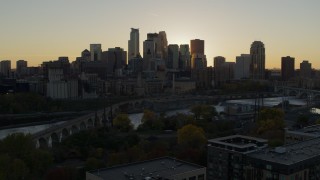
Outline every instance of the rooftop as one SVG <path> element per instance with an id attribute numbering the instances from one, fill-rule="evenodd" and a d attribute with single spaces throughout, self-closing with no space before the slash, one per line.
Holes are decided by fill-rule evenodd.
<path id="1" fill-rule="evenodd" d="M 248 155 L 251 157 L 258 159 L 265 160 L 271 162 L 287 165 L 290 165 L 313 158 L 317 156 L 320 156 L 320 138 L 314 138 L 305 141 L 287 145 L 281 146 L 271 150 L 272 149 L 265 149 L 254 152 Z"/>
<path id="2" fill-rule="evenodd" d="M 205 168 L 202 166 L 186 162 L 169 157 L 164 157 L 160 158 L 151 160 L 116 166 L 109 168 L 95 170 L 88 172 L 95 175 L 103 179 L 113 180 L 112 179 L 118 180 L 141 179 L 152 179 L 156 178 L 171 179 L 176 175 L 195 170 Z"/>
<path id="3" fill-rule="evenodd" d="M 303 135 L 307 135 L 315 137 L 319 137 L 320 135 L 320 125 L 311 125 L 313 126 L 308 126 L 301 129 L 295 130 L 287 130 L 287 132 L 295 134 Z"/>
<path id="4" fill-rule="evenodd" d="M 213 146 L 224 149 L 241 152 L 242 153 L 248 153 L 256 150 L 259 149 L 267 147 L 267 140 L 259 138 L 252 137 L 240 135 L 234 135 L 230 136 L 224 137 L 208 140 L 208 144 L 209 146 Z"/>

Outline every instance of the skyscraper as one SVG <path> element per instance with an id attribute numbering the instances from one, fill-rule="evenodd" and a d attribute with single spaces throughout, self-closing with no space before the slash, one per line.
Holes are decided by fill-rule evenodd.
<path id="1" fill-rule="evenodd" d="M 251 55 L 249 54 L 241 54 L 241 55 L 236 57 L 235 74 L 235 79 L 246 79 L 250 77 L 250 71 Z"/>
<path id="2" fill-rule="evenodd" d="M 161 57 L 159 58 L 166 59 L 167 59 L 167 53 L 168 43 L 165 31 L 160 31 L 159 34 L 159 39 L 160 43 L 159 46 L 161 54 Z"/>
<path id="3" fill-rule="evenodd" d="M 286 57 L 282 57 L 281 60 L 281 72 L 282 80 L 285 81 L 289 80 L 289 79 L 294 77 L 295 73 L 295 58 L 288 56 Z"/>
<path id="4" fill-rule="evenodd" d="M 16 63 L 16 72 L 18 76 L 19 74 L 19 76 L 23 74 L 24 73 L 26 73 L 27 63 L 27 61 L 23 60 L 18 60 Z"/>
<path id="5" fill-rule="evenodd" d="M 137 29 L 131 28 L 130 36 L 130 40 L 128 42 L 128 60 L 132 59 L 133 58 L 138 56 L 139 54 L 139 29 Z"/>
<path id="6" fill-rule="evenodd" d="M 152 58 L 155 58 L 156 50 L 156 46 L 155 42 L 151 39 L 151 40 L 148 39 L 143 42 L 143 68 L 144 72 L 146 70 L 150 70 L 150 65 L 151 65 L 150 63 Z"/>
<path id="7" fill-rule="evenodd" d="M 191 68 L 194 69 L 201 69 L 206 68 L 207 64 L 206 57 L 204 53 L 204 40 L 196 39 L 190 41 L 191 47 Z"/>
<path id="8" fill-rule="evenodd" d="M 260 41 L 254 41 L 251 45 L 250 51 L 251 59 L 250 72 L 252 80 L 253 79 L 257 79 L 257 80 L 266 78 L 265 77 L 265 49 L 264 44 Z"/>
<path id="9" fill-rule="evenodd" d="M 9 60 L 2 60 L 0 63 L 0 74 L 1 74 L 6 77 L 10 77 L 11 71 L 11 61 Z"/>
<path id="10" fill-rule="evenodd" d="M 222 75 L 223 77 L 223 66 L 225 63 L 226 62 L 225 57 L 219 56 L 215 57 L 214 58 L 214 80 L 215 86 L 220 86 L 222 83 L 223 79 Z"/>
<path id="11" fill-rule="evenodd" d="M 90 44 L 91 62 L 92 61 L 100 61 L 101 59 L 102 50 L 101 48 L 101 44 Z"/>
<path id="12" fill-rule="evenodd" d="M 166 63 L 166 67 L 170 69 L 178 69 L 179 67 L 179 46 L 176 44 L 170 44 L 168 47 L 168 55 Z"/>
<path id="13" fill-rule="evenodd" d="M 196 39 L 192 40 L 191 41 L 191 54 L 203 54 L 204 56 L 204 40 Z"/>
<path id="14" fill-rule="evenodd" d="M 179 64 L 179 68 L 184 70 L 189 69 L 191 68 L 191 64 L 190 59 L 191 58 L 190 54 L 189 45 L 187 44 L 184 44 L 180 45 L 180 55 Z"/>
<path id="15" fill-rule="evenodd" d="M 301 62 L 300 65 L 300 76 L 304 78 L 310 78 L 311 76 L 312 71 L 312 67 L 311 62 L 310 64 L 307 60 L 303 60 L 302 64 Z"/>

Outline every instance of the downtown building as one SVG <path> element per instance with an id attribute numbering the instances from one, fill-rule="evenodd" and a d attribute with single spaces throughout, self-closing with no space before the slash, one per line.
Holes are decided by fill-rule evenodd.
<path id="1" fill-rule="evenodd" d="M 130 40 L 128 40 L 128 61 L 132 59 L 132 58 L 136 58 L 139 54 L 140 56 L 139 45 L 140 47 L 139 38 L 139 29 L 131 28 L 130 36 Z"/>
<path id="2" fill-rule="evenodd" d="M 281 77 L 283 81 L 287 81 L 293 78 L 294 78 L 295 74 L 295 58 L 288 56 L 284 57 L 282 57 L 281 60 Z"/>
<path id="3" fill-rule="evenodd" d="M 251 45 L 250 52 L 251 58 L 250 71 L 250 75 L 251 79 L 256 80 L 261 80 L 265 79 L 265 48 L 263 42 L 259 41 L 254 41 Z"/>
<path id="4" fill-rule="evenodd" d="M 249 79 L 250 77 L 250 71 L 251 55 L 249 54 L 241 54 L 241 55 L 236 57 L 235 72 L 235 79 L 239 80 L 242 79 Z"/>
<path id="5" fill-rule="evenodd" d="M 208 140 L 208 153 L 207 176 L 207 180 L 227 180 L 231 179 L 246 180 L 292 180 L 315 180 L 320 179 L 320 138 L 310 138 L 306 140 L 295 143 L 288 144 L 274 148 L 268 147 L 267 140 L 239 135 L 235 135 Z"/>
<path id="6" fill-rule="evenodd" d="M 312 64 L 310 63 L 308 62 L 310 61 L 304 60 L 300 63 L 300 77 L 303 78 L 311 78 L 312 76 Z"/>
<path id="7" fill-rule="evenodd" d="M 206 180 L 206 168 L 202 166 L 195 164 L 179 160 L 175 158 L 167 157 L 163 157 L 154 159 L 138 162 L 116 166 L 108 168 L 94 170 L 92 171 L 86 172 L 86 180 Z"/>
<path id="8" fill-rule="evenodd" d="M 0 75 L 1 75 L 8 78 L 11 77 L 11 61 L 9 60 L 4 60 L 0 61 Z"/>

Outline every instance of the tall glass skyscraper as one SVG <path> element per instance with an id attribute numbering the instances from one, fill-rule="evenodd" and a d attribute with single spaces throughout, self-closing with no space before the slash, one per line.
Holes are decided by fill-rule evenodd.
<path id="1" fill-rule="evenodd" d="M 265 49 L 264 44 L 260 41 L 254 41 L 251 45 L 250 51 L 251 59 L 250 70 L 250 74 L 252 79 L 265 79 Z"/>
<path id="2" fill-rule="evenodd" d="M 128 60 L 129 60 L 133 58 L 138 56 L 139 54 L 139 29 L 131 28 L 130 36 L 130 40 L 128 40 Z"/>

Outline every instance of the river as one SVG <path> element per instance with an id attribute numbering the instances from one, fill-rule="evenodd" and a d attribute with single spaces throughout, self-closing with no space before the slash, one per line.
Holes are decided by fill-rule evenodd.
<path id="1" fill-rule="evenodd" d="M 28 133 L 32 134 L 46 129 L 55 125 L 58 125 L 63 123 L 66 121 L 61 121 L 63 122 L 58 122 L 50 124 L 39 125 L 23 127 L 6 129 L 0 130 L 0 139 L 2 139 L 8 135 L 14 133 Z M 282 102 L 284 100 L 288 100 L 291 105 L 303 106 L 306 105 L 306 100 L 302 99 L 297 99 L 293 97 L 274 97 L 272 98 L 264 98 L 263 100 L 264 102 L 264 106 L 270 107 L 275 106 Z M 254 105 L 256 100 L 252 99 L 240 99 L 238 100 L 227 100 L 226 102 L 220 103 L 216 106 L 214 106 L 218 112 L 222 112 L 225 108 L 225 104 L 231 104 L 250 105 Z M 143 115 L 143 113 L 136 113 L 132 114 L 129 114 L 129 117 L 135 129 L 141 124 L 141 120 Z M 179 113 L 187 114 L 191 114 L 191 112 L 187 109 L 181 109 L 179 110 L 175 110 L 166 112 L 166 116 L 171 116 L 176 114 Z"/>

